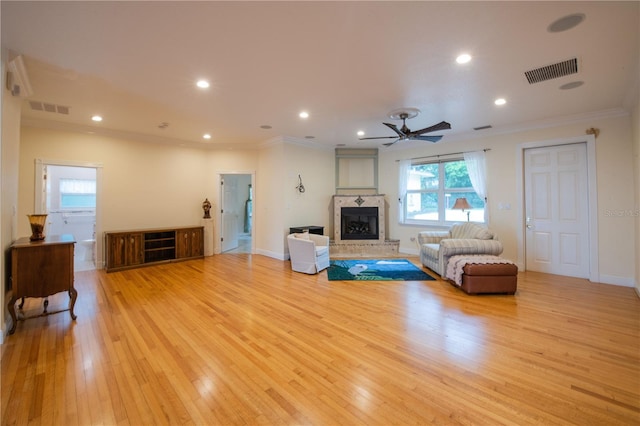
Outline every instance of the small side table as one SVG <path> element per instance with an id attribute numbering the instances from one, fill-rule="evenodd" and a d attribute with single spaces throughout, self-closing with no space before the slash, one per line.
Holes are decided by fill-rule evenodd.
<path id="1" fill-rule="evenodd" d="M 302 226 L 298 227 L 290 227 L 290 231 L 289 232 L 290 234 L 295 233 L 301 233 L 308 232 L 312 234 L 324 235 L 324 227 L 322 226 Z"/>

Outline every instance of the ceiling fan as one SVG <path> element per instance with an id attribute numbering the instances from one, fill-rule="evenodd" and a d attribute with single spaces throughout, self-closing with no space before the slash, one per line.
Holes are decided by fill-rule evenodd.
<path id="1" fill-rule="evenodd" d="M 408 119 L 416 117 L 421 111 L 416 108 L 405 108 L 403 109 L 395 110 L 389 113 L 389 117 L 393 119 L 401 119 L 403 123 L 400 129 L 394 124 L 388 123 L 382 123 L 386 126 L 393 130 L 398 136 L 372 137 L 361 138 L 358 140 L 385 139 L 390 139 L 395 138 L 395 141 L 382 144 L 385 146 L 390 146 L 399 141 L 416 140 L 435 142 L 439 141 L 444 136 L 440 135 L 425 135 L 423 134 L 441 130 L 451 129 L 450 123 L 443 121 L 435 125 L 418 130 L 412 131 L 407 127 L 405 121 Z"/>

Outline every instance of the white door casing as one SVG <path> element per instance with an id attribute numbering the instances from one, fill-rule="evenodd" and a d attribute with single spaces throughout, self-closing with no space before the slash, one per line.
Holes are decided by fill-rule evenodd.
<path id="1" fill-rule="evenodd" d="M 584 278 L 590 278 L 589 205 L 587 151 L 586 143 L 574 143 L 563 145 L 524 149 L 525 240 L 526 269 L 541 272 Z"/>
<path id="2" fill-rule="evenodd" d="M 103 171 L 103 165 L 99 163 L 84 162 L 35 158 L 35 180 L 34 203 L 35 213 L 39 214 L 43 214 L 47 213 L 47 173 L 48 166 L 90 167 L 96 169 L 96 216 L 95 229 L 96 235 L 101 235 L 102 231 L 102 193 Z M 102 255 L 103 251 L 103 243 L 101 238 L 96 238 L 95 265 L 97 269 L 104 269 L 104 263 Z"/>

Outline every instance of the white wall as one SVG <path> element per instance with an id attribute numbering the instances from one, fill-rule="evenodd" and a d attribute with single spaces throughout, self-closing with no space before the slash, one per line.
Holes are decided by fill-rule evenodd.
<path id="1" fill-rule="evenodd" d="M 26 215 L 34 211 L 35 159 L 101 163 L 103 172 L 102 192 L 98 208 L 103 214 L 102 231 L 171 226 L 187 226 L 199 223 L 202 202 L 205 197 L 205 167 L 207 158 L 201 151 L 167 146 L 120 140 L 85 134 L 45 130 L 24 127 L 20 146 L 19 195 L 19 229 L 22 235 L 30 231 Z"/>
<path id="2" fill-rule="evenodd" d="M 324 235 L 332 235 L 329 226 L 332 215 L 332 197 L 335 192 L 335 175 L 334 171 L 335 153 L 334 149 L 314 148 L 292 143 L 285 145 L 286 165 L 286 171 L 285 182 L 282 189 L 285 195 L 285 233 L 289 232 L 289 227 L 306 226 L 324 226 Z M 296 188 L 299 184 L 298 174 L 300 175 L 305 189 L 304 193 L 299 192 Z"/>
<path id="3" fill-rule="evenodd" d="M 477 139 L 453 142 L 446 139 L 437 144 L 424 144 L 407 150 L 380 150 L 380 192 L 385 193 L 390 204 L 390 238 L 400 239 L 400 251 L 408 253 L 417 253 L 417 245 L 410 239 L 424 228 L 397 224 L 397 182 L 398 164 L 395 160 L 424 156 L 490 148 L 487 153 L 488 187 L 490 226 L 497 231 L 505 248 L 503 256 L 514 260 L 518 259 L 522 250 L 518 242 L 523 204 L 521 188 L 517 186 L 518 178 L 519 144 L 560 139 L 584 135 L 587 128 L 594 127 L 599 128 L 601 133 L 596 141 L 598 204 L 599 271 L 600 281 L 628 285 L 633 285 L 637 259 L 634 239 L 629 237 L 635 228 L 636 218 L 630 216 L 606 216 L 604 212 L 615 210 L 632 211 L 636 204 L 630 193 L 634 182 L 631 127 L 631 117 L 626 114 L 612 114 L 564 125 L 506 134 L 498 134 Z M 499 203 L 511 203 L 511 210 L 497 209 Z"/>
<path id="4" fill-rule="evenodd" d="M 37 158 L 102 164 L 102 185 L 97 208 L 100 220 L 98 232 L 98 259 L 102 259 L 102 241 L 100 237 L 104 231 L 166 227 L 190 226 L 199 224 L 203 213 L 201 205 L 205 198 L 214 199 L 217 186 L 215 175 L 207 172 L 219 162 L 212 153 L 201 150 L 115 139 L 86 134 L 45 130 L 25 127 L 21 131 L 18 214 L 18 231 L 21 236 L 29 235 L 30 229 L 26 215 L 34 211 L 35 162 Z"/>
<path id="5" fill-rule="evenodd" d="M 5 333 L 7 321 L 9 317 L 5 301 L 8 295 L 9 285 L 5 271 L 10 267 L 6 262 L 8 256 L 5 256 L 11 244 L 17 237 L 16 209 L 18 205 L 18 172 L 20 137 L 20 116 L 22 99 L 12 96 L 6 88 L 5 80 L 6 76 L 6 65 L 9 54 L 3 47 L 1 54 L 1 64 L 0 68 L 2 93 L 2 102 L 0 150 L 0 184 L 1 188 L 0 205 L 1 216 L 0 231 L 0 240 L 3 254 L 0 260 L 0 273 L 2 285 L 2 291 L 0 291 L 0 303 L 3 321 L 0 336 L 0 343 Z"/>
<path id="6" fill-rule="evenodd" d="M 98 232 L 161 227 L 188 226 L 199 224 L 203 213 L 201 205 L 206 197 L 212 202 L 212 216 L 214 220 L 214 252 L 220 253 L 219 224 L 220 174 L 256 174 L 256 185 L 254 189 L 254 235 L 257 253 L 281 259 L 286 257 L 285 237 L 289 227 L 304 224 L 329 226 L 329 206 L 334 189 L 333 174 L 333 150 L 319 149 L 283 140 L 272 141 L 257 151 L 226 150 L 212 151 L 116 139 L 94 135 L 24 127 L 22 134 L 20 149 L 18 229 L 20 235 L 29 235 L 30 229 L 26 215 L 34 211 L 35 187 L 35 159 L 101 164 L 102 168 L 102 190 L 98 207 L 102 220 Z M 298 174 L 302 174 L 307 192 L 300 194 L 295 190 Z M 98 258 L 102 258 L 102 240 L 98 245 Z"/>
<path id="7" fill-rule="evenodd" d="M 285 220 L 283 216 L 283 207 L 285 203 L 285 195 L 284 190 L 286 165 L 284 151 L 284 144 L 280 139 L 269 143 L 259 151 L 258 166 L 258 173 L 256 177 L 256 182 L 254 206 L 255 241 L 257 253 L 284 260 L 285 256 L 284 234 Z"/>
<path id="8" fill-rule="evenodd" d="M 640 257 L 640 101 L 637 100 L 636 104 L 633 110 L 632 117 L 633 159 L 634 157 L 635 189 L 635 207 L 634 211 L 635 217 L 635 247 L 636 251 L 635 266 L 635 287 L 638 294 L 640 297 L 640 261 L 638 261 L 638 257 Z"/>
<path id="9" fill-rule="evenodd" d="M 219 198 L 219 173 L 256 173 L 256 185 L 254 189 L 255 234 L 257 253 L 284 259 L 287 253 L 285 237 L 290 226 L 311 225 L 325 226 L 325 234 L 330 235 L 331 197 L 334 192 L 334 151 L 316 148 L 281 139 L 265 144 L 259 151 L 208 151 L 113 139 L 92 135 L 28 128 L 23 128 L 20 156 L 18 203 L 18 235 L 28 235 L 30 231 L 26 215 L 33 210 L 34 190 L 34 158 L 59 159 L 101 163 L 104 168 L 102 231 L 109 230 L 190 225 L 199 224 L 202 216 L 201 204 L 205 197 L 215 204 Z M 634 182 L 634 140 L 631 115 L 614 114 L 581 122 L 508 134 L 500 134 L 467 141 L 446 141 L 436 144 L 422 144 L 409 149 L 392 150 L 380 149 L 379 173 L 380 192 L 386 194 L 389 205 L 389 238 L 400 240 L 402 253 L 417 253 L 417 247 L 411 240 L 421 228 L 397 224 L 397 159 L 485 148 L 491 148 L 487 155 L 491 226 L 496 229 L 505 245 L 505 256 L 516 260 L 522 249 L 518 244 L 519 222 L 522 206 L 521 191 L 517 184 L 518 145 L 524 143 L 582 136 L 588 127 L 598 127 L 601 132 L 596 142 L 599 226 L 599 271 L 606 280 L 633 284 L 636 276 L 636 238 L 630 238 L 638 219 L 634 217 L 605 216 L 605 210 L 634 210 L 638 204 L 630 194 L 630 182 Z M 302 176 L 306 193 L 297 193 L 298 173 Z M 215 242 L 219 253 L 218 214 L 215 218 Z M 497 210 L 498 202 L 511 203 L 511 210 Z M 3 213 L 3 225 L 8 221 Z"/>
<path id="10" fill-rule="evenodd" d="M 202 152 L 207 158 L 204 172 L 204 176 L 206 191 L 206 196 L 202 198 L 201 204 L 205 197 L 212 203 L 211 216 L 214 221 L 214 253 L 221 253 L 220 228 L 221 219 L 220 206 L 221 195 L 220 186 L 220 175 L 225 174 L 234 174 L 238 173 L 256 175 L 256 180 L 259 174 L 258 170 L 258 151 L 248 150 L 222 150 Z M 254 217 L 255 215 L 255 189 L 254 187 Z M 200 218 L 204 213 L 200 207 Z M 245 195 L 241 194 L 241 198 Z"/>

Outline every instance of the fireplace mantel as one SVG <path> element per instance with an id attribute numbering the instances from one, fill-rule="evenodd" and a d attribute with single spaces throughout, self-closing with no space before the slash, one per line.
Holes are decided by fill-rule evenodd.
<path id="1" fill-rule="evenodd" d="M 341 229 L 342 207 L 358 208 L 363 207 L 377 207 L 378 213 L 378 236 L 377 240 L 366 239 L 370 242 L 378 241 L 380 243 L 384 243 L 386 239 L 385 224 L 385 203 L 384 195 L 333 195 L 334 215 L 334 244 L 350 244 L 357 240 L 351 239 L 343 240 L 341 234 Z"/>

